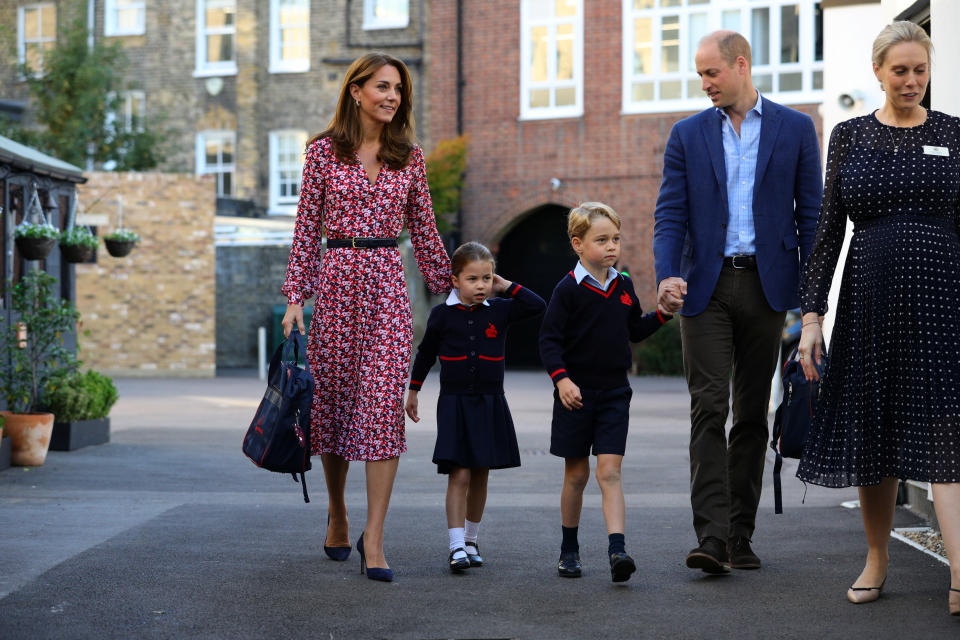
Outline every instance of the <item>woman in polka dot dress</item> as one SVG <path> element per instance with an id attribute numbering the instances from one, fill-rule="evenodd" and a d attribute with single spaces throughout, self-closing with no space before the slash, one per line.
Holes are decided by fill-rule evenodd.
<path id="1" fill-rule="evenodd" d="M 324 549 L 333 560 L 345 560 L 351 551 L 344 491 L 350 461 L 366 461 L 367 513 L 365 530 L 357 546 L 368 578 L 389 581 L 393 576 L 382 551 L 383 526 L 400 454 L 405 451 L 403 396 L 412 342 L 411 311 L 396 238 L 407 225 L 417 264 L 430 290 L 438 295 L 450 289 L 450 263 L 436 228 L 421 149 L 412 143 L 411 77 L 402 62 L 386 54 L 370 54 L 357 59 L 348 70 L 331 125 L 307 144 L 297 218 L 286 278 L 282 290 L 289 303 L 283 322 L 285 336 L 295 327 L 303 333 L 303 302 L 316 296 L 306 355 L 316 382 L 312 411 L 313 453 L 321 455 L 329 496 L 328 520 Z M 325 228 L 328 246 L 321 261 L 321 237 Z"/>
<path id="2" fill-rule="evenodd" d="M 960 119 L 920 106 L 929 78 L 931 42 L 923 30 L 911 22 L 897 22 L 883 29 L 873 45 L 874 71 L 886 94 L 885 105 L 874 113 L 838 124 L 831 135 L 824 197 L 815 242 L 801 285 L 803 328 L 799 353 L 808 380 L 818 378 L 810 358 L 819 361 L 823 344 L 820 326 L 848 217 L 855 225 L 842 280 L 828 366 L 823 377 L 819 404 L 797 474 L 802 480 L 830 487 L 858 486 L 868 549 L 865 567 L 846 594 L 851 603 L 872 602 L 880 596 L 887 574 L 887 550 L 899 478 L 933 482 L 934 503 L 952 568 L 949 612 L 960 615 L 960 241 Z"/>

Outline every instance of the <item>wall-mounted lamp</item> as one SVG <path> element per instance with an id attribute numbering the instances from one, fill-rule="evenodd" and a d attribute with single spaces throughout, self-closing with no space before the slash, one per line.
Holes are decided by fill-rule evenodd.
<path id="1" fill-rule="evenodd" d="M 554 177 L 550 179 L 550 185 L 552 190 L 555 191 L 559 190 L 563 185 L 562 181 L 558 178 Z"/>
<path id="2" fill-rule="evenodd" d="M 854 92 L 840 94 L 838 98 L 838 103 L 841 108 L 845 110 L 852 110 L 858 103 L 862 103 L 863 99 L 863 94 L 859 91 L 852 91 Z"/>

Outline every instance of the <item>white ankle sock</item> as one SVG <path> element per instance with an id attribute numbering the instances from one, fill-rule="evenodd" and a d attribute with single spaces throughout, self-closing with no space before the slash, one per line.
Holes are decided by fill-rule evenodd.
<path id="1" fill-rule="evenodd" d="M 448 528 L 450 551 L 454 551 L 456 549 L 461 549 L 465 546 L 464 537 L 464 528 Z M 466 554 L 462 551 L 453 555 L 455 559 L 465 558 Z"/>
<path id="2" fill-rule="evenodd" d="M 465 522 L 464 536 L 465 544 L 469 544 L 476 549 L 475 544 L 477 542 L 480 522 L 474 522 L 467 519 Z"/>

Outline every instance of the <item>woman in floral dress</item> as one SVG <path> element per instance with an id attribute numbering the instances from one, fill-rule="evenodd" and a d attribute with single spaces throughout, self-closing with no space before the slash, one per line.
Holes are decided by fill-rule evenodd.
<path id="1" fill-rule="evenodd" d="M 316 382 L 312 411 L 313 453 L 321 456 L 329 497 L 325 550 L 332 559 L 345 560 L 351 551 L 344 491 L 350 461 L 366 462 L 368 519 L 358 547 L 371 579 L 392 580 L 382 549 L 384 523 L 400 454 L 405 451 L 403 396 L 412 342 L 411 311 L 396 239 L 406 224 L 418 266 L 433 294 L 445 293 L 450 287 L 450 263 L 436 228 L 421 149 L 411 142 L 413 126 L 410 75 L 403 62 L 384 54 L 368 54 L 354 61 L 346 75 L 331 125 L 307 144 L 296 225 L 283 292 L 289 302 L 283 322 L 285 336 L 295 327 L 303 334 L 303 302 L 316 296 L 306 355 Z M 328 247 L 321 261 L 321 238 L 325 228 Z"/>

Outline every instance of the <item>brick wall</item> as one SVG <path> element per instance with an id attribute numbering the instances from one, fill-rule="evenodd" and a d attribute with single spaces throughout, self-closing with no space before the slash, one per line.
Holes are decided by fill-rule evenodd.
<path id="1" fill-rule="evenodd" d="M 671 126 L 689 113 L 621 115 L 622 7 L 621 0 L 592 0 L 584 3 L 584 114 L 576 118 L 519 121 L 520 10 L 517 0 L 463 0 L 464 132 L 471 136 L 463 203 L 463 240 L 476 239 L 496 250 L 500 239 L 518 219 L 535 207 L 550 203 L 569 207 L 583 201 L 600 200 L 612 206 L 623 218 L 623 247 L 621 264 L 629 265 L 643 306 L 655 303 L 655 277 L 652 252 L 653 214 L 661 178 L 663 152 Z M 431 143 L 456 135 L 456 2 L 432 0 L 427 50 L 431 112 Z M 815 104 L 800 108 L 814 117 L 819 131 L 821 125 Z M 559 178 L 564 186 L 553 191 L 549 179 Z"/>
<path id="2" fill-rule="evenodd" d="M 123 226 L 139 233 L 144 240 L 125 258 L 112 258 L 101 244 L 96 264 L 76 265 L 76 302 L 82 317 L 79 355 L 85 365 L 115 376 L 138 376 L 205 377 L 215 375 L 215 260 L 214 237 L 215 186 L 211 177 L 153 173 L 89 173 L 87 183 L 78 187 L 79 201 L 94 222 L 107 222 L 97 227 L 100 236 L 115 229 L 118 223 L 116 195 L 123 197 Z"/>

